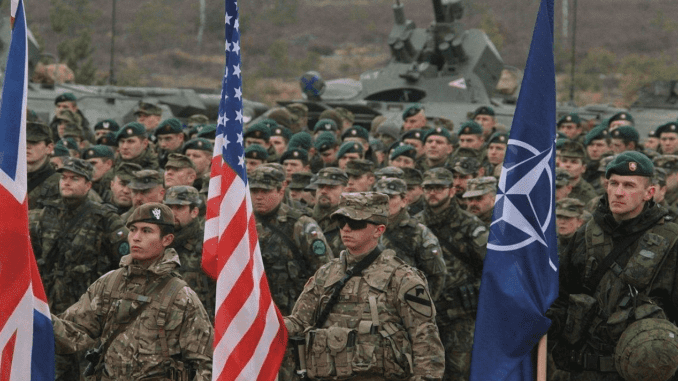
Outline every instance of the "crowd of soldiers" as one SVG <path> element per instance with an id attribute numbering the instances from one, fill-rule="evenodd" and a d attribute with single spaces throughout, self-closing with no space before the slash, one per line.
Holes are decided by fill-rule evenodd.
<path id="1" fill-rule="evenodd" d="M 354 115 L 343 107 L 323 111 L 314 125 L 308 125 L 308 109 L 302 103 L 276 108 L 244 127 L 245 162 L 264 269 L 274 302 L 284 316 L 291 339 L 278 379 L 293 380 L 309 376 L 321 379 L 361 379 L 468 380 L 481 276 L 500 174 L 509 141 L 507 128 L 496 123 L 493 108 L 484 105 L 469 113 L 470 119 L 457 127 L 446 121 L 428 119 L 421 104 L 407 107 L 398 121 L 377 116 L 368 129 L 354 124 Z M 57 379 L 74 380 L 92 362 L 101 379 L 179 379 L 183 373 L 200 380 L 210 378 L 216 284 L 200 269 L 206 203 L 216 130 L 205 115 L 193 115 L 185 123 L 175 118 L 162 120 L 159 105 L 140 102 L 135 112 L 136 121 L 121 126 L 114 120 L 101 120 L 91 128 L 72 94 L 66 93 L 55 99 L 55 118 L 47 125 L 28 110 L 27 134 L 28 196 L 31 241 L 54 317 L 57 340 Z M 669 122 L 655 129 L 642 145 L 631 114 L 621 112 L 593 127 L 572 113 L 557 120 L 555 191 L 558 250 L 561 262 L 561 295 L 548 314 L 553 320 L 549 360 L 563 370 L 548 372 L 551 379 L 668 379 L 678 367 L 678 344 L 662 342 L 647 348 L 622 335 L 678 334 L 678 276 L 676 272 L 678 227 L 673 221 L 678 210 L 678 122 Z M 84 350 L 98 346 L 99 360 L 83 359 Z M 647 378 L 647 364 L 661 364 L 651 378 Z M 614 349 L 624 338 L 626 347 Z M 150 245 L 144 235 L 154 235 Z"/>

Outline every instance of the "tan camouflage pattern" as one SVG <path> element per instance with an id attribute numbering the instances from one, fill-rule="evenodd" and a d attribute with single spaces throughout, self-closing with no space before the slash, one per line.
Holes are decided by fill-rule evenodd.
<path id="1" fill-rule="evenodd" d="M 317 203 L 313 209 L 312 217 L 318 224 L 323 232 L 328 243 L 334 254 L 339 253 L 346 248 L 341 240 L 338 223 L 331 218 L 332 213 L 337 210 L 338 206 L 333 208 L 327 209 L 320 208 L 320 207 Z"/>
<path id="2" fill-rule="evenodd" d="M 269 165 L 259 166 L 248 176 L 248 178 L 250 189 L 275 189 L 282 186 L 282 185 L 285 180 L 285 172 Z"/>
<path id="3" fill-rule="evenodd" d="M 375 192 L 351 192 L 347 193 L 342 193 L 338 209 L 331 216 L 342 215 L 354 220 L 369 220 L 376 223 L 386 224 L 389 214 L 389 199 L 387 195 Z"/>
<path id="4" fill-rule="evenodd" d="M 474 178 L 468 180 L 467 185 L 466 192 L 461 196 L 464 198 L 475 197 L 483 195 L 489 193 L 496 193 L 497 189 L 497 179 L 488 175 L 487 177 Z"/>
<path id="5" fill-rule="evenodd" d="M 654 380 L 665 381 L 671 379 L 678 368 L 678 327 L 663 319 L 642 319 L 630 325 L 621 336 L 615 350 L 615 366 L 620 375 L 627 380 Z"/>
<path id="6" fill-rule="evenodd" d="M 189 205 L 200 206 L 202 202 L 197 189 L 191 186 L 175 186 L 167 189 L 163 203 L 167 205 Z"/>
<path id="7" fill-rule="evenodd" d="M 453 178 L 452 172 L 445 168 L 435 168 L 425 172 L 423 175 L 423 179 L 422 186 L 431 185 L 441 185 L 448 186 L 452 184 L 454 179 Z"/>
<path id="8" fill-rule="evenodd" d="M 556 216 L 572 217 L 576 217 L 581 218 L 584 212 L 585 208 L 585 204 L 580 201 L 580 200 L 568 197 L 560 200 L 556 202 Z"/>

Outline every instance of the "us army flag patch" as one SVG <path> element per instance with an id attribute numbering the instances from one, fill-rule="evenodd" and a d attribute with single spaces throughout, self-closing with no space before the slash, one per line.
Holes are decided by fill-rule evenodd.
<path id="1" fill-rule="evenodd" d="M 427 317 L 432 317 L 433 311 L 432 302 L 427 290 L 422 285 L 418 285 L 413 287 L 405 293 L 404 298 L 406 302 L 412 309 L 421 314 Z"/>

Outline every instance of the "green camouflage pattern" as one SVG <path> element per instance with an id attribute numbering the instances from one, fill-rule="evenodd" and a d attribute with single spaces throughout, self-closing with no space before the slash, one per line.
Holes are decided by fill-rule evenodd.
<path id="1" fill-rule="evenodd" d="M 86 177 L 87 181 L 91 181 L 93 172 L 93 168 L 92 164 L 82 159 L 70 157 L 63 159 L 63 165 L 56 171 L 60 173 L 64 171 L 69 171 L 74 173 Z"/>
<path id="2" fill-rule="evenodd" d="M 466 192 L 461 196 L 464 198 L 475 197 L 483 195 L 488 193 L 492 193 L 496 194 L 497 188 L 497 179 L 491 176 L 482 177 L 468 180 L 467 185 Z"/>
<path id="3" fill-rule="evenodd" d="M 42 166 L 35 171 L 27 173 L 27 184 L 28 210 L 38 209 L 42 209 L 47 201 L 60 199 L 59 186 L 60 175 L 55 170 L 48 159 Z"/>
<path id="4" fill-rule="evenodd" d="M 319 225 L 333 253 L 339 253 L 346 248 L 341 240 L 338 223 L 331 218 L 332 213 L 338 209 L 338 205 L 335 207 L 327 209 L 320 208 L 320 207 L 317 203 L 313 209 L 312 217 Z"/>
<path id="5" fill-rule="evenodd" d="M 167 205 L 187 205 L 200 206 L 202 203 L 198 190 L 191 186 L 175 186 L 167 189 L 163 203 Z"/>
<path id="6" fill-rule="evenodd" d="M 596 192 L 592 186 L 587 182 L 581 178 L 580 178 L 579 182 L 573 186 L 572 190 L 568 196 L 570 198 L 575 198 L 581 200 L 585 204 L 589 202 L 592 199 L 598 196 Z"/>

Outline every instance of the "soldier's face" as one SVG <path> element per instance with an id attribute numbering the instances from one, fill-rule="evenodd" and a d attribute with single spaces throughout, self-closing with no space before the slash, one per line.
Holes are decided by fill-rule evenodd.
<path id="1" fill-rule="evenodd" d="M 211 166 L 211 155 L 207 151 L 191 149 L 186 149 L 185 155 L 193 162 L 196 167 L 196 171 L 198 175 L 202 175 L 208 172 Z"/>
<path id="2" fill-rule="evenodd" d="M 610 209 L 616 221 L 628 220 L 637 216 L 641 213 L 646 202 L 653 198 L 655 191 L 648 178 L 640 176 L 621 176 L 617 174 L 612 174 L 609 179 L 607 187 L 607 192 Z"/>
<path id="3" fill-rule="evenodd" d="M 609 150 L 609 146 L 605 139 L 598 139 L 590 142 L 587 147 L 587 152 L 591 160 L 599 160 L 602 156 L 602 154 Z"/>
<path id="4" fill-rule="evenodd" d="M 400 155 L 390 161 L 390 165 L 401 168 L 415 168 L 415 163 L 413 159 L 409 157 L 402 155 Z"/>
<path id="5" fill-rule="evenodd" d="M 359 176 L 349 175 L 348 183 L 344 191 L 347 192 L 365 192 L 370 190 L 374 184 L 375 178 L 373 174 L 369 173 L 366 173 Z"/>
<path id="6" fill-rule="evenodd" d="M 474 119 L 475 122 L 479 124 L 483 127 L 483 131 L 485 134 L 489 134 L 493 127 L 495 126 L 496 122 L 494 117 L 489 115 L 484 115 L 480 114 L 482 115 L 477 115 Z"/>
<path id="7" fill-rule="evenodd" d="M 60 102 L 56 104 L 55 109 L 55 113 L 57 114 L 62 111 L 67 110 L 69 110 L 75 112 L 77 111 L 77 106 L 75 102 L 69 101 L 63 101 L 65 102 Z"/>
<path id="8" fill-rule="evenodd" d="M 301 201 L 303 200 L 308 206 L 313 207 L 315 204 L 315 198 L 312 194 L 311 192 L 302 190 L 294 190 L 290 189 L 290 198 L 294 200 Z"/>
<path id="9" fill-rule="evenodd" d="M 142 124 L 146 127 L 146 131 L 151 131 L 157 127 L 160 121 L 160 115 L 151 115 L 143 113 L 138 113 L 137 116 L 137 122 Z"/>
<path id="10" fill-rule="evenodd" d="M 354 152 L 350 152 L 352 153 L 347 153 L 342 156 L 342 157 L 338 159 L 338 167 L 343 170 L 345 170 L 348 162 L 354 160 L 361 159 L 361 154 Z"/>
<path id="11" fill-rule="evenodd" d="M 357 255 L 365 254 L 378 242 L 379 238 L 385 230 L 385 225 L 376 225 L 372 223 L 367 223 L 365 227 L 361 229 L 351 229 L 350 224 L 346 223 L 342 226 L 340 222 L 340 236 L 343 243 L 346 247 L 350 254 Z"/>
<path id="12" fill-rule="evenodd" d="M 170 245 L 174 238 L 174 234 L 168 234 L 163 237 L 160 234 L 160 228 L 158 225 L 144 222 L 134 222 L 129 228 L 128 242 L 130 246 L 130 252 L 132 258 L 140 261 L 153 260 L 162 255 L 166 247 Z"/>
<path id="13" fill-rule="evenodd" d="M 406 131 L 423 128 L 426 124 L 426 117 L 423 110 L 413 116 L 406 118 L 403 124 L 403 130 Z"/>
<path id="14" fill-rule="evenodd" d="M 32 142 L 26 141 L 26 148 L 27 162 L 29 165 L 41 162 L 47 157 L 47 155 L 53 151 L 53 143 L 48 144 L 44 141 L 36 142 Z"/>
<path id="15" fill-rule="evenodd" d="M 564 133 L 569 139 L 573 139 L 574 138 L 582 132 L 582 128 L 580 127 L 575 123 L 568 122 L 564 122 L 566 123 L 563 123 L 559 126 L 558 131 Z"/>
<path id="16" fill-rule="evenodd" d="M 411 204 L 417 202 L 420 198 L 423 193 L 423 188 L 419 185 L 408 185 L 407 190 L 407 196 L 408 204 Z"/>
<path id="17" fill-rule="evenodd" d="M 577 179 L 585 172 L 586 168 L 581 158 L 567 157 L 560 157 L 560 160 L 557 166 L 563 168 L 568 171 L 573 179 Z"/>
<path id="18" fill-rule="evenodd" d="M 389 215 L 394 216 L 398 214 L 401 210 L 407 206 L 407 199 L 401 195 L 397 194 L 392 194 L 394 195 L 389 195 Z"/>
<path id="19" fill-rule="evenodd" d="M 285 170 L 286 174 L 286 179 L 288 182 L 291 181 L 293 173 L 301 172 L 305 170 L 309 170 L 308 166 L 304 164 L 301 160 L 297 159 L 288 159 L 284 161 L 283 166 Z"/>
<path id="20" fill-rule="evenodd" d="M 270 143 L 272 144 L 276 151 L 278 155 L 282 155 L 285 151 L 287 147 L 287 143 L 284 137 L 280 136 L 272 136 L 270 139 Z"/>
<path id="21" fill-rule="evenodd" d="M 491 143 L 488 147 L 487 154 L 488 160 L 491 164 L 496 165 L 502 163 L 504 159 L 506 152 L 507 145 L 499 143 Z"/>
<path id="22" fill-rule="evenodd" d="M 316 204 L 323 208 L 328 208 L 333 207 L 339 205 L 341 194 L 344 190 L 344 187 L 340 185 L 335 185 L 319 184 L 316 193 Z"/>
<path id="23" fill-rule="evenodd" d="M 91 188 L 92 184 L 91 182 L 81 175 L 68 171 L 63 171 L 60 179 L 59 188 L 61 197 L 65 199 L 83 198 Z"/>
<path id="24" fill-rule="evenodd" d="M 113 160 L 109 159 L 99 158 L 92 158 L 87 160 L 87 161 L 93 165 L 93 172 L 92 181 L 95 182 L 101 179 L 106 172 L 112 168 L 113 164 Z"/>
<path id="25" fill-rule="evenodd" d="M 147 148 L 148 144 L 148 139 L 135 136 L 125 138 L 121 138 L 118 142 L 119 153 L 121 158 L 127 160 L 133 159 L 141 155 L 143 151 Z"/>
<path id="26" fill-rule="evenodd" d="M 644 144 L 645 148 L 655 150 L 657 150 L 660 141 L 658 138 L 654 137 L 649 137 L 645 142 Z"/>
<path id="27" fill-rule="evenodd" d="M 417 154 L 416 156 L 417 158 L 421 157 L 425 154 L 424 143 L 419 139 L 404 139 L 403 143 L 413 146 L 417 150 Z"/>
<path id="28" fill-rule="evenodd" d="M 468 180 L 473 178 L 473 175 L 464 175 L 454 171 L 453 176 L 453 188 L 456 195 L 460 197 L 466 191 L 467 185 Z"/>
<path id="29" fill-rule="evenodd" d="M 562 199 L 568 197 L 572 189 L 572 185 L 567 185 L 563 186 L 557 187 L 555 192 L 556 200 L 557 201 Z"/>
<path id="30" fill-rule="evenodd" d="M 250 158 L 245 158 L 246 170 L 249 176 L 256 168 L 264 163 L 264 161 L 262 160 Z"/>
<path id="31" fill-rule="evenodd" d="M 336 161 L 336 154 L 338 149 L 339 148 L 335 147 L 334 148 L 328 149 L 322 152 L 320 152 L 320 156 L 324 164 L 330 164 Z"/>
<path id="32" fill-rule="evenodd" d="M 557 214 L 556 219 L 557 235 L 565 237 L 569 237 L 574 234 L 579 227 L 583 224 L 583 220 L 579 218 L 574 217 L 558 216 Z"/>
<path id="33" fill-rule="evenodd" d="M 469 148 L 477 150 L 481 148 L 483 144 L 483 140 L 482 136 L 478 135 L 467 134 L 465 135 L 459 135 L 459 146 L 465 148 Z"/>
<path id="34" fill-rule="evenodd" d="M 182 228 L 186 226 L 192 222 L 199 214 L 199 210 L 196 206 L 192 208 L 190 205 L 168 205 L 172 211 L 174 216 L 174 220 L 175 228 Z"/>
<path id="35" fill-rule="evenodd" d="M 284 188 L 271 189 L 265 189 L 255 188 L 251 189 L 252 203 L 254 211 L 259 214 L 268 214 L 280 205 L 285 194 Z"/>
<path id="36" fill-rule="evenodd" d="M 130 207 L 132 204 L 132 193 L 129 187 L 127 186 L 128 182 L 122 180 L 117 176 L 115 176 L 111 183 L 110 187 L 113 195 L 113 201 L 115 205 L 122 207 Z"/>
<path id="37" fill-rule="evenodd" d="M 495 201 L 495 197 L 494 193 L 489 193 L 475 197 L 464 198 L 467 206 L 467 210 L 475 215 L 481 215 L 487 212 L 493 208 Z"/>
<path id="38" fill-rule="evenodd" d="M 164 175 L 165 185 L 167 188 L 180 185 L 192 186 L 196 178 L 196 172 L 191 168 L 186 168 L 166 167 Z"/>
<path id="39" fill-rule="evenodd" d="M 265 141 L 264 139 L 251 137 L 247 137 L 246 139 L 245 137 L 245 146 L 246 148 L 254 144 L 260 145 L 261 146 L 267 149 L 270 145 L 270 141 Z"/>
<path id="40" fill-rule="evenodd" d="M 454 193 L 454 188 L 448 186 L 440 185 L 427 185 L 423 187 L 425 200 L 428 206 L 435 208 L 441 207 L 445 205 L 449 202 L 450 198 Z"/>
<path id="41" fill-rule="evenodd" d="M 630 147 L 629 147 L 625 144 L 623 139 L 613 138 L 611 140 L 610 148 L 614 153 L 618 154 L 631 149 Z"/>
<path id="42" fill-rule="evenodd" d="M 663 154 L 675 154 L 678 150 L 678 133 L 672 132 L 665 132 L 660 135 L 660 144 Z"/>
<path id="43" fill-rule="evenodd" d="M 426 158 L 433 160 L 441 160 L 447 157 L 452 151 L 452 146 L 449 142 L 446 137 L 438 135 L 431 135 L 426 140 L 425 146 Z"/>
<path id="44" fill-rule="evenodd" d="M 655 188 L 656 190 L 654 197 L 653 195 L 653 199 L 656 203 L 660 203 L 664 201 L 667 190 L 668 189 L 666 185 L 662 186 L 657 185 Z"/>
<path id="45" fill-rule="evenodd" d="M 184 133 L 178 133 L 176 134 L 163 134 L 157 136 L 158 145 L 161 149 L 169 151 L 174 151 L 180 148 L 184 141 Z"/>
<path id="46" fill-rule="evenodd" d="M 147 203 L 162 203 L 165 193 L 165 189 L 161 184 L 155 187 L 150 189 L 136 189 L 132 190 L 132 196 L 133 206 L 138 207 Z"/>

